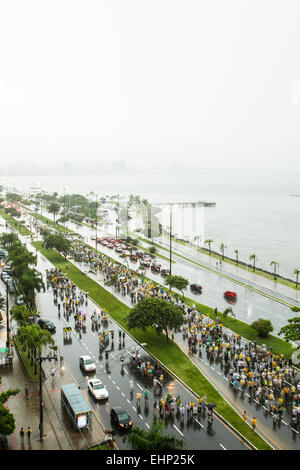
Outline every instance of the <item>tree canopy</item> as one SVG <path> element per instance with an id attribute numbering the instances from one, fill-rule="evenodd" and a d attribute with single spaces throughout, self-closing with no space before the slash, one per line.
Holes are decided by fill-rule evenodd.
<path id="1" fill-rule="evenodd" d="M 181 276 L 177 275 L 170 275 L 165 278 L 165 284 L 170 286 L 171 289 L 173 287 L 181 291 L 183 296 L 184 296 L 183 290 L 188 286 L 189 282 L 188 280 Z"/>
<path id="2" fill-rule="evenodd" d="M 300 340 L 300 317 L 294 317 L 292 318 L 287 320 L 288 324 L 281 328 L 279 332 L 279 335 L 284 335 L 284 339 L 287 341 L 296 341 Z M 300 308 L 296 307 L 295 307 L 290 308 L 295 312 L 300 312 Z"/>
<path id="3" fill-rule="evenodd" d="M 46 236 L 44 240 L 44 245 L 46 249 L 55 249 L 59 252 L 63 254 L 65 258 L 70 250 L 70 241 L 58 235 L 51 234 L 51 235 Z"/>
<path id="4" fill-rule="evenodd" d="M 158 298 L 150 298 L 141 300 L 134 308 L 131 308 L 128 319 L 128 325 L 129 329 L 140 328 L 144 330 L 151 327 L 155 327 L 159 336 L 161 331 L 164 331 L 168 341 L 168 329 L 179 328 L 182 324 L 184 320 L 183 315 L 179 308 L 168 302 Z"/>

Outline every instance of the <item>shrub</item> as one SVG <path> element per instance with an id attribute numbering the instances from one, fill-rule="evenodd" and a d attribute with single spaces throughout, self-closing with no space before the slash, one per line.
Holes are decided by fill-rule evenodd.
<path id="1" fill-rule="evenodd" d="M 270 320 L 259 318 L 258 320 L 254 321 L 251 325 L 257 332 L 259 336 L 264 337 L 268 337 L 269 333 L 273 331 L 275 329 L 274 328 Z"/>

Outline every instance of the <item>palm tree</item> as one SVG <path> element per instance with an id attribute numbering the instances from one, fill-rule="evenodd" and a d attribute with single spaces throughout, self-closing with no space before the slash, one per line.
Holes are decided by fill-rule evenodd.
<path id="1" fill-rule="evenodd" d="M 238 257 L 239 253 L 237 249 L 235 251 L 236 257 L 237 267 L 239 262 L 239 261 Z"/>
<path id="2" fill-rule="evenodd" d="M 300 272 L 300 270 L 299 270 L 295 268 L 293 272 L 296 276 L 296 289 L 298 286 L 298 280 Z"/>
<path id="3" fill-rule="evenodd" d="M 279 267 L 279 263 L 275 261 L 271 261 L 270 265 L 273 266 L 274 266 L 274 280 L 276 276 L 276 270 L 278 265 Z"/>
<path id="4" fill-rule="evenodd" d="M 199 241 L 200 241 L 202 237 L 200 236 L 195 236 L 194 238 L 194 242 L 197 241 L 197 252 L 199 249 Z"/>
<path id="5" fill-rule="evenodd" d="M 250 258 L 248 259 L 253 260 L 253 271 L 255 271 L 255 262 L 257 258 L 258 257 L 254 254 L 253 254 L 248 257 Z"/>
<path id="6" fill-rule="evenodd" d="M 17 336 L 20 342 L 24 348 L 28 350 L 28 358 L 32 357 L 31 358 L 31 365 L 33 365 L 33 361 L 37 358 L 37 355 L 41 355 L 42 347 L 48 345 L 54 345 L 54 341 L 49 331 L 42 329 L 38 324 L 31 325 L 21 326 L 18 331 Z M 35 375 L 37 372 L 37 363 L 35 360 Z"/>
<path id="7" fill-rule="evenodd" d="M 129 443 L 132 450 L 162 451 L 166 451 L 179 450 L 183 447 L 183 441 L 176 438 L 172 436 L 165 436 L 162 431 L 165 427 L 164 422 L 160 421 L 152 424 L 150 430 L 145 430 L 141 428 L 137 427 L 133 428 L 130 434 L 124 436 L 123 440 Z"/>
<path id="8" fill-rule="evenodd" d="M 224 261 L 224 252 L 225 248 L 227 248 L 223 242 L 220 246 L 220 249 L 222 253 L 222 258 Z"/>
<path id="9" fill-rule="evenodd" d="M 211 255 L 211 244 L 215 241 L 212 239 L 208 239 L 203 243 L 208 244 L 209 248 L 209 252 Z"/>
<path id="10" fill-rule="evenodd" d="M 54 223 L 55 221 L 55 215 L 59 212 L 60 206 L 58 203 L 52 203 L 48 206 L 48 210 L 51 214 L 52 212 L 54 217 Z"/>

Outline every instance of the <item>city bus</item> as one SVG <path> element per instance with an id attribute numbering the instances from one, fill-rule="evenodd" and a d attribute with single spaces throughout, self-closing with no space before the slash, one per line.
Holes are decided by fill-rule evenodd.
<path id="1" fill-rule="evenodd" d="M 70 383 L 62 386 L 61 389 L 61 401 L 62 405 L 65 409 L 71 418 L 72 422 L 74 426 L 77 430 L 87 430 L 91 429 L 92 421 L 92 411 L 89 405 L 76 384 L 74 383 Z"/>

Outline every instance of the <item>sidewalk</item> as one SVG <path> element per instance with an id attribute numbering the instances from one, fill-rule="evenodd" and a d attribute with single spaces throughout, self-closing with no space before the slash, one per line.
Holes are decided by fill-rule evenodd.
<path id="1" fill-rule="evenodd" d="M 0 375 L 2 378 L 2 383 L 0 386 L 0 393 L 9 389 L 20 389 L 19 394 L 8 399 L 6 405 L 14 416 L 16 424 L 15 432 L 10 436 L 8 436 L 8 443 L 7 450 L 84 450 L 91 446 L 95 445 L 104 439 L 104 435 L 97 421 L 95 416 L 93 416 L 92 427 L 92 431 L 81 433 L 74 428 L 68 415 L 61 406 L 60 392 L 62 384 L 72 382 L 75 380 L 69 375 L 67 370 L 56 372 L 53 382 L 50 376 L 43 384 L 43 394 L 44 412 L 43 416 L 44 430 L 44 438 L 40 440 L 39 426 L 40 416 L 39 391 L 39 387 L 38 383 L 29 382 L 25 377 L 24 373 L 17 354 L 15 353 L 12 367 L 0 365 Z M 32 430 L 31 440 L 27 440 L 26 430 L 29 425 Z M 25 431 L 25 436 L 22 440 L 19 433 L 22 426 Z M 29 391 L 29 397 L 27 401 L 24 392 L 25 386 Z M 46 369 L 53 367 L 49 361 L 49 368 L 47 365 Z"/>

